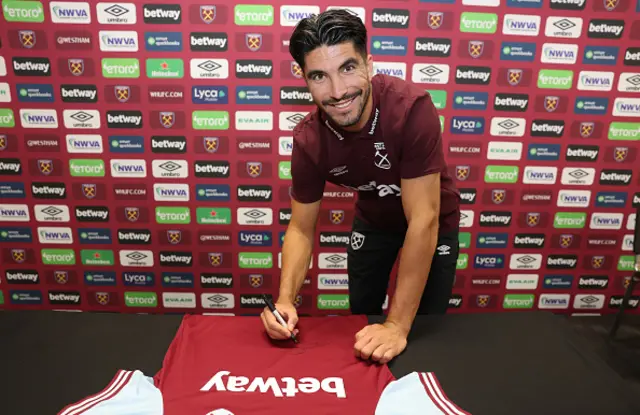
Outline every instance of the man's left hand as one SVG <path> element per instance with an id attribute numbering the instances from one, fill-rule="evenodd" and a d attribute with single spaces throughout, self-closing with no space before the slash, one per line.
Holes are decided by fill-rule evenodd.
<path id="1" fill-rule="evenodd" d="M 374 324 L 366 326 L 355 335 L 356 342 L 354 348 L 354 352 L 356 356 L 366 360 L 370 358 L 374 361 L 384 364 L 388 362 L 398 355 L 406 348 L 407 342 L 407 334 L 395 324 L 388 322 L 381 324 Z"/>

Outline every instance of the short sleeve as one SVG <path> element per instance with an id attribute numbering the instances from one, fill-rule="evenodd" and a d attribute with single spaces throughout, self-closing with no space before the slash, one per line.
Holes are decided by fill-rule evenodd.
<path id="1" fill-rule="evenodd" d="M 414 178 L 435 173 L 442 172 L 446 166 L 444 158 L 441 128 L 438 114 L 430 96 L 426 94 L 417 98 L 407 113 L 404 130 L 401 141 L 400 161 L 401 177 L 405 179 Z"/>
<path id="2" fill-rule="evenodd" d="M 295 200 L 301 203 L 312 203 L 322 199 L 325 185 L 325 179 L 319 167 L 305 151 L 295 136 L 298 132 L 294 132 L 294 136 L 292 149 L 291 168 L 292 182 L 291 197 Z"/>

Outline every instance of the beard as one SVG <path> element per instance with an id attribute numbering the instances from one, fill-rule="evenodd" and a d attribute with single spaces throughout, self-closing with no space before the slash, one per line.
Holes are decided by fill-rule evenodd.
<path id="1" fill-rule="evenodd" d="M 322 102 L 325 114 L 332 120 L 332 122 L 341 127 L 350 127 L 356 125 L 360 120 L 363 114 L 364 109 L 371 93 L 371 85 L 369 84 L 365 90 L 359 90 L 353 93 L 345 95 L 345 96 L 338 100 L 326 100 Z M 329 105 L 334 103 L 351 99 L 351 98 L 355 98 L 357 105 L 349 112 L 345 114 L 341 114 L 336 117 L 331 114 L 330 110 L 334 108 Z"/>

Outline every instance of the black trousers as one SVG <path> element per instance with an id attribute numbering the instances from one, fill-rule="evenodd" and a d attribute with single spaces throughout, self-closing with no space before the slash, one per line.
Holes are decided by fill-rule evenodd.
<path id="1" fill-rule="evenodd" d="M 391 271 L 398 256 L 398 253 L 404 242 L 405 234 L 382 231 L 374 228 L 355 217 L 352 227 L 350 243 L 347 249 L 348 276 L 350 308 L 352 314 L 381 315 L 382 310 L 389 283 Z M 458 230 L 439 235 L 428 279 L 419 307 L 417 314 L 446 314 L 454 282 L 458 255 L 459 251 Z"/>

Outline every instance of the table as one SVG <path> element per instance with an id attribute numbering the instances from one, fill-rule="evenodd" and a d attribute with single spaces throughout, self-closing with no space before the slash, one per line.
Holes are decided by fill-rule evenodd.
<path id="1" fill-rule="evenodd" d="M 449 398 L 474 415 L 636 415 L 640 413 L 640 403 L 620 377 L 603 363 L 562 318 L 544 311 L 507 313 L 459 314 L 443 316 L 418 316 L 405 352 L 390 363 L 390 369 L 397 378 L 413 371 L 430 371 L 435 373 Z M 0 377 L 0 414 L 52 415 L 66 405 L 103 389 L 118 369 L 138 369 L 152 376 L 160 367 L 164 354 L 180 323 L 181 315 L 147 315 L 104 313 L 74 313 L 43 311 L 8 311 L 0 313 Z M 381 317 L 369 317 L 371 322 L 380 321 Z"/>

